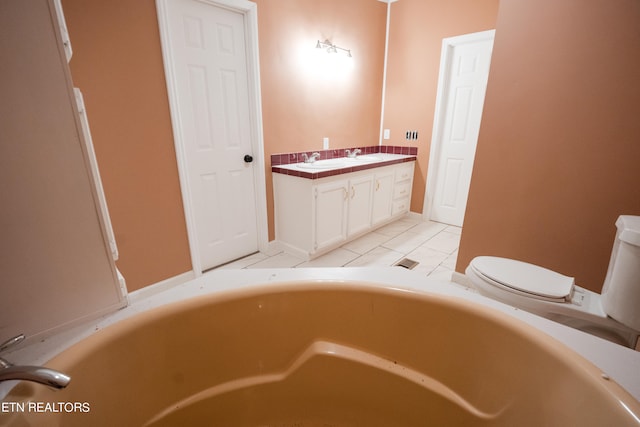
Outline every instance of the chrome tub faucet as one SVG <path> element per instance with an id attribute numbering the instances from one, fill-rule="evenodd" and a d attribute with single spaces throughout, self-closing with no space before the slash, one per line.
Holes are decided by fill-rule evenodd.
<path id="1" fill-rule="evenodd" d="M 0 356 L 0 382 L 11 380 L 22 380 L 34 382 L 46 385 L 58 389 L 63 389 L 68 385 L 71 379 L 68 375 L 62 373 L 48 368 L 37 366 L 16 366 Z M 8 340 L 0 345 L 0 353 L 25 339 L 25 335 L 21 334 Z"/>

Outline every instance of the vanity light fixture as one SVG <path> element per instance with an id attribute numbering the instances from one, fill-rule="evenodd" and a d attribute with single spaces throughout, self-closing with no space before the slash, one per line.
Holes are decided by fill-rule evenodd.
<path id="1" fill-rule="evenodd" d="M 346 52 L 347 57 L 352 57 L 352 55 L 350 49 L 347 49 L 339 47 L 333 44 L 327 39 L 325 39 L 324 43 L 319 40 L 317 42 L 316 48 L 321 49 L 325 49 L 329 53 L 337 53 L 339 49 L 340 50 Z"/>

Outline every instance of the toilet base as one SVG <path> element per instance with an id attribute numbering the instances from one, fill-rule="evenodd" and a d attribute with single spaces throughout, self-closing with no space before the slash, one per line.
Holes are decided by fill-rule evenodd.
<path id="1" fill-rule="evenodd" d="M 571 301 L 563 303 L 553 302 L 536 299 L 519 293 L 513 292 L 497 283 L 488 283 L 488 279 L 475 272 L 472 267 L 468 266 L 465 273 L 472 286 L 482 295 L 512 306 L 590 334 L 620 345 L 635 349 L 638 342 L 639 332 L 627 327 L 606 315 L 602 307 L 601 295 L 575 285 L 571 297 Z"/>

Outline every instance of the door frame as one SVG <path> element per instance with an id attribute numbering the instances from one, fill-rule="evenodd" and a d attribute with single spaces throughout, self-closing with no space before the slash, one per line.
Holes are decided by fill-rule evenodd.
<path id="1" fill-rule="evenodd" d="M 254 158 L 254 191 L 256 207 L 257 237 L 258 250 L 266 252 L 268 248 L 268 228 L 263 133 L 258 41 L 257 4 L 244 0 L 193 0 L 213 6 L 244 14 L 244 30 L 246 47 L 252 154 Z M 172 65 L 174 61 L 170 43 L 167 3 L 172 0 L 156 0 L 158 18 L 164 67 L 179 176 L 193 271 L 196 277 L 202 275 L 202 264 L 198 245 L 195 218 L 192 206 L 192 193 L 188 179 L 185 144 L 182 137 L 176 78 Z"/>
<path id="2" fill-rule="evenodd" d="M 485 31 L 444 38 L 442 44 L 439 73 L 436 100 L 427 174 L 427 179 L 423 207 L 423 220 L 429 221 L 431 217 L 434 195 L 437 185 L 437 177 L 440 157 L 441 153 L 442 137 L 446 117 L 445 112 L 445 97 L 448 92 L 448 78 L 452 68 L 453 52 L 454 48 L 459 45 L 487 40 L 495 38 L 495 29 Z"/>

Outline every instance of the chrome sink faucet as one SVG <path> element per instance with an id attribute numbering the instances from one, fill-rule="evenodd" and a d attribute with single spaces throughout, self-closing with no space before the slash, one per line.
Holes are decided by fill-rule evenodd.
<path id="1" fill-rule="evenodd" d="M 357 148 L 352 151 L 348 149 L 345 150 L 346 156 L 346 157 L 350 158 L 354 158 L 359 154 L 361 153 L 361 150 Z"/>
<path id="2" fill-rule="evenodd" d="M 64 389 L 69 383 L 71 378 L 67 375 L 57 371 L 43 367 L 37 366 L 17 366 L 0 357 L 0 382 L 11 380 L 23 380 L 35 382 L 49 386 L 58 389 Z M 8 340 L 0 345 L 0 353 L 25 339 L 25 335 L 21 334 Z"/>
<path id="3" fill-rule="evenodd" d="M 314 163 L 320 156 L 321 155 L 317 152 L 313 152 L 311 156 L 309 156 L 305 153 L 302 153 L 302 155 L 304 159 L 304 163 Z"/>

